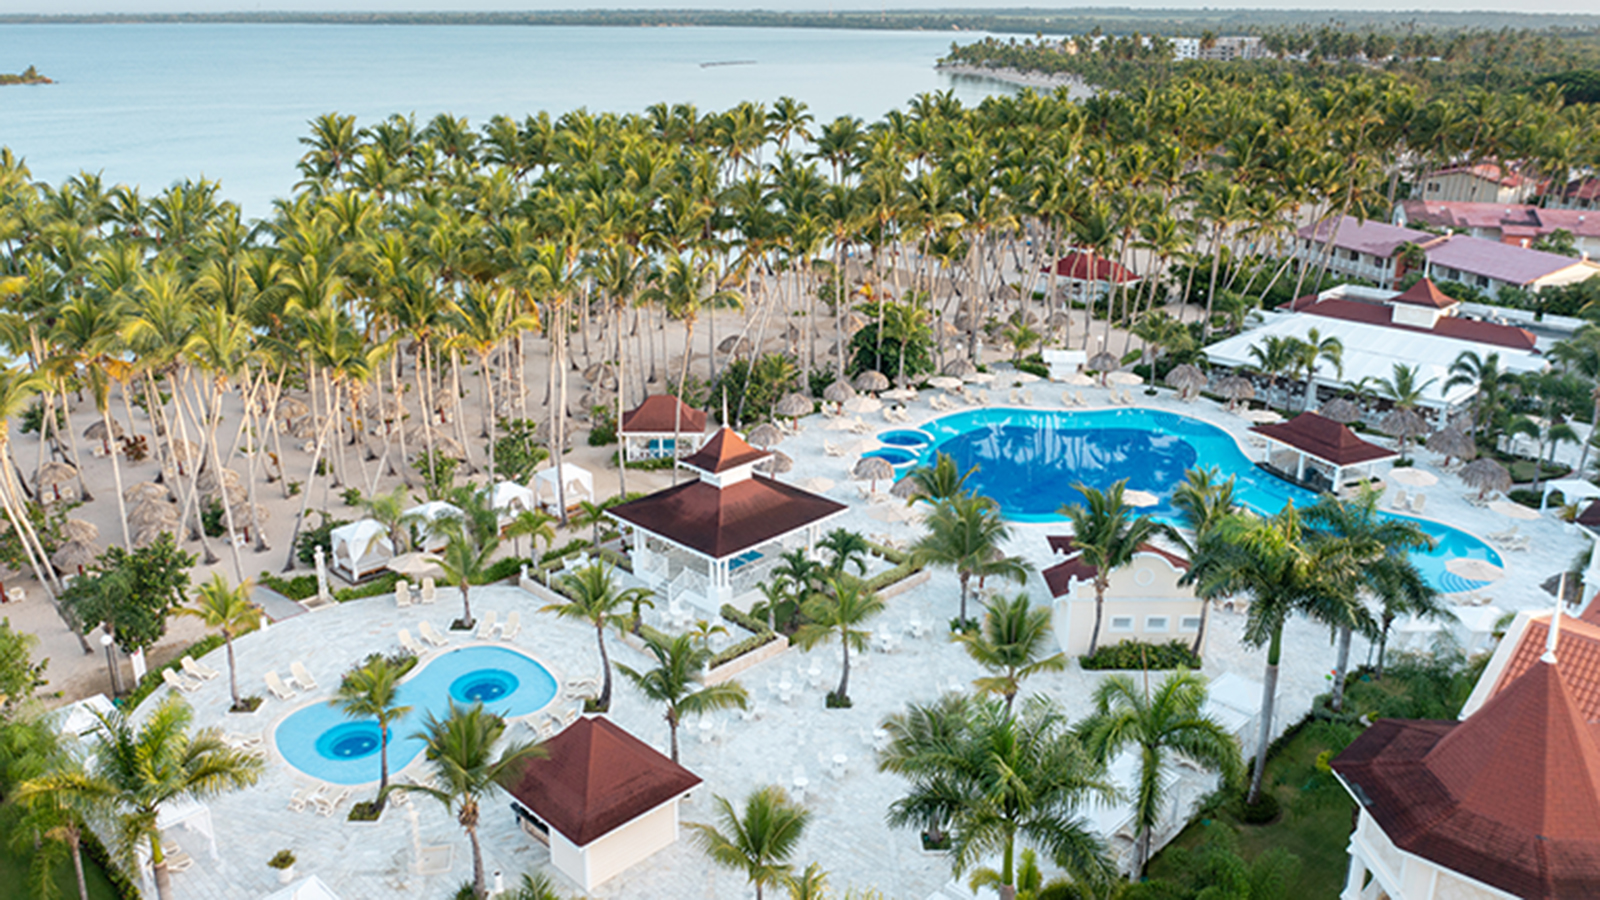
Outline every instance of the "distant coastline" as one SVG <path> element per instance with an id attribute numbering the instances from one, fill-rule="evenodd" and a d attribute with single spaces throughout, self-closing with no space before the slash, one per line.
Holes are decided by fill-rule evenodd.
<path id="1" fill-rule="evenodd" d="M 31 85 L 54 84 L 53 80 L 39 73 L 34 66 L 30 65 L 25 71 L 19 74 L 0 73 L 0 85 Z"/>
<path id="2" fill-rule="evenodd" d="M 1066 88 L 1074 98 L 1086 98 L 1095 94 L 1095 88 L 1084 81 L 1081 76 L 1070 73 L 1045 73 L 1033 71 L 1024 71 L 1013 68 L 996 68 L 959 64 L 939 64 L 934 67 L 941 73 L 993 80 L 1043 91 L 1052 91 L 1058 88 Z"/>

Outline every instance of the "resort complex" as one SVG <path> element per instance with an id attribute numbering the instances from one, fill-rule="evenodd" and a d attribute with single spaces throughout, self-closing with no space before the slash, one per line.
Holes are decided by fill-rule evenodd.
<path id="1" fill-rule="evenodd" d="M 147 195 L 85 175 L 52 186 L 0 154 L 1 413 L 0 812 L 7 815 L 0 893 L 193 900 L 351 898 L 1191 898 L 1293 896 L 1354 900 L 1600 896 L 1600 507 L 1592 429 L 1600 407 L 1600 268 L 1570 243 L 1594 237 L 1577 210 L 1478 207 L 1594 175 L 1593 137 L 1584 156 L 1385 126 L 1420 99 L 1362 72 L 1317 87 L 1202 68 L 1192 82 L 1078 99 L 1023 91 L 970 107 L 930 94 L 879 122 L 816 121 L 800 101 L 490 120 L 322 117 L 311 124 L 295 193 L 252 222 L 205 180 Z M 1283 50 L 1279 39 L 1208 38 L 1176 43 L 1180 56 L 1241 72 Z M 1550 126 L 1593 124 L 1551 89 L 1535 96 Z"/>

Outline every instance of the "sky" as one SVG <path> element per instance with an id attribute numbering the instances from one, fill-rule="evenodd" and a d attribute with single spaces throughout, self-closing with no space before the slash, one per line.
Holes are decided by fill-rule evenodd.
<path id="1" fill-rule="evenodd" d="M 106 13 L 312 10 L 317 11 L 414 11 L 557 10 L 591 8 L 713 8 L 718 9 L 741 8 L 741 4 L 727 0 L 628 0 L 624 3 L 598 3 L 581 0 L 87 0 L 85 0 L 0 0 L 0 13 Z M 1394 0 L 1231 0 L 1222 4 L 1212 0 L 1108 0 L 1079 4 L 1047 4 L 1034 0 L 1033 6 L 1066 9 L 1085 6 L 1151 8 L 1362 9 L 1394 10 Z M 963 0 L 953 3 L 939 3 L 928 0 L 765 0 L 748 8 L 815 11 L 899 8 L 1014 8 L 1029 5 L 1028 0 Z M 1597 10 L 1594 0 L 1404 0 L 1402 8 L 1434 10 L 1484 10 L 1592 14 Z"/>

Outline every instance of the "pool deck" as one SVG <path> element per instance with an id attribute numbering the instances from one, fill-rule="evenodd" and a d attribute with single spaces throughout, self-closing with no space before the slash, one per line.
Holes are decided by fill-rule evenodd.
<path id="1" fill-rule="evenodd" d="M 470 876 L 470 852 L 464 835 L 438 802 L 420 796 L 371 825 L 345 822 L 348 804 L 332 817 L 286 810 L 286 800 L 305 779 L 272 749 L 270 729 L 304 703 L 325 701 L 342 672 L 370 652 L 397 650 L 396 630 L 427 620 L 442 631 L 460 611 L 459 593 L 443 588 L 437 604 L 397 610 L 390 595 L 340 604 L 282 621 L 236 642 L 241 691 L 265 696 L 263 673 L 302 660 L 322 686 L 313 696 L 286 702 L 269 697 L 254 717 L 229 715 L 225 655 L 219 650 L 205 660 L 224 674 L 187 697 L 199 723 L 238 732 L 268 731 L 268 764 L 259 785 L 209 800 L 221 859 L 209 859 L 202 839 L 179 828 L 168 833 L 196 859 L 195 867 L 173 877 L 179 898 L 254 898 L 277 889 L 275 873 L 264 864 L 277 850 L 291 847 L 299 858 L 297 874 L 317 874 L 344 899 L 446 896 Z M 708 817 L 710 793 L 736 800 L 763 783 L 789 784 L 798 770 L 807 774 L 813 789 L 806 801 L 815 815 L 793 859 L 822 863 L 835 889 L 877 887 L 894 898 L 925 898 L 938 891 L 956 899 L 946 857 L 921 853 L 914 832 L 887 828 L 883 811 L 904 790 L 901 779 L 874 772 L 869 738 L 874 724 L 911 701 L 932 701 L 952 677 L 968 682 L 981 671 L 937 631 L 890 654 L 873 653 L 864 668 L 851 667 L 852 710 L 823 711 L 822 696 L 837 682 L 838 666 L 832 646 L 806 655 L 793 649 L 741 675 L 763 715 L 749 723 L 730 715 L 712 720 L 726 730 L 718 740 L 703 744 L 692 721 L 681 735 L 684 764 L 707 781 L 680 812 L 686 822 Z M 599 670 L 592 629 L 537 612 L 541 602 L 517 587 L 474 588 L 473 612 L 522 610 L 523 632 L 512 643 L 546 666 L 558 681 Z M 700 852 L 683 840 L 590 893 L 599 898 L 702 898 L 746 895 L 743 878 L 712 866 Z M 1506 611 L 1549 607 L 1538 583 L 1563 568 L 1587 542 L 1570 526 L 1547 517 L 1519 525 L 1533 539 L 1530 551 L 1502 553 L 1509 575 L 1485 591 Z M 829 494 L 852 505 L 839 526 L 910 539 L 918 526 L 875 521 L 847 473 L 855 458 L 825 456 L 821 441 L 842 443 L 857 436 L 823 430 L 814 416 L 803 432 L 780 445 L 797 463 L 785 481 L 821 475 L 838 482 Z M 1334 655 L 1328 631 L 1296 618 L 1286 628 L 1278 727 L 1296 720 L 1326 686 Z M 516 829 L 504 795 L 485 801 L 481 832 L 488 872 L 504 871 L 507 883 L 548 863 L 548 851 Z M 1418 465 L 1441 477 L 1430 489 L 1426 516 L 1479 535 L 1508 528 L 1511 521 L 1465 502 L 1460 481 L 1431 467 L 1432 454 L 1421 452 Z M 1264 654 L 1241 645 L 1242 615 L 1214 612 L 1205 675 L 1233 673 L 1259 681 Z M 891 599 L 882 622 L 902 627 L 914 610 L 925 622 L 940 623 L 957 612 L 957 581 L 952 573 L 936 570 L 926 584 Z M 1074 719 L 1086 714 L 1100 675 L 1072 668 L 1032 679 L 1025 692 L 1051 694 Z M 667 733 L 659 710 L 618 679 L 611 718 L 649 743 L 665 748 Z M 1180 403 L 1167 392 L 1150 399 L 1135 392 L 1142 405 L 1189 415 L 1242 437 L 1249 423 L 1205 401 Z M 1017 525 L 1009 550 L 1041 568 L 1052 562 L 1044 536 L 1062 531 L 1061 525 Z M 768 692 L 767 683 L 786 671 L 800 684 L 813 661 L 820 662 L 822 680 L 786 706 Z M 417 863 L 423 847 L 452 847 L 453 865 L 444 874 L 419 874 Z M 1034 383 L 1035 409 L 1061 409 L 1059 386 Z M 633 666 L 648 664 L 644 654 L 608 637 L 614 660 Z M 847 773 L 837 780 L 826 771 L 836 753 L 847 756 Z M 1036 575 L 1025 588 L 1038 603 L 1050 596 Z M 919 400 L 911 426 L 938 416 Z M 1351 659 L 1366 660 L 1369 647 L 1357 637 Z M 417 775 L 426 765 L 420 758 L 396 776 Z M 867 418 L 884 431 L 901 428 L 874 415 Z M 577 895 L 576 887 L 549 870 L 565 893 Z M 453 633 L 452 648 L 475 642 Z M 1104 390 L 1082 389 L 1091 402 Z"/>

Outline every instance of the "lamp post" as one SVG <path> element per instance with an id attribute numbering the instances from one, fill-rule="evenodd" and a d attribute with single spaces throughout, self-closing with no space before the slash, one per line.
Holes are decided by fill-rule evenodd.
<path id="1" fill-rule="evenodd" d="M 111 681 L 113 696 L 117 696 L 121 693 L 118 674 L 114 656 L 114 637 L 108 633 L 104 633 L 100 638 L 100 642 L 105 649 L 109 673 Z"/>

